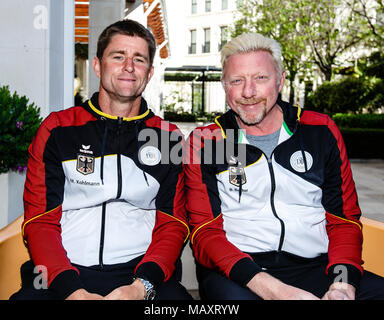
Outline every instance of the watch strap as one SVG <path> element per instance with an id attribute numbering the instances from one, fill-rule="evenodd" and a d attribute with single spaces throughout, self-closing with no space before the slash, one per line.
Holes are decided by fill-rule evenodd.
<path id="1" fill-rule="evenodd" d="M 156 294 L 156 292 L 154 289 L 154 288 L 153 284 L 149 281 L 145 279 L 137 277 L 135 277 L 134 280 L 138 280 L 144 285 L 146 292 L 145 297 L 144 295 L 144 300 L 153 300 Z"/>

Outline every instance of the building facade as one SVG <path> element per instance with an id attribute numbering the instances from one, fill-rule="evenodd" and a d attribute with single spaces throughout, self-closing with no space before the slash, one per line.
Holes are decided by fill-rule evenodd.
<path id="1" fill-rule="evenodd" d="M 223 112 L 226 108 L 224 92 L 220 80 L 220 51 L 222 47 L 229 39 L 229 28 L 233 22 L 234 16 L 239 4 L 239 0 L 166 0 L 168 19 L 168 26 L 171 54 L 166 64 L 165 74 L 167 79 L 172 79 L 173 74 L 175 81 L 166 81 L 163 95 L 164 106 L 172 106 L 176 110 L 182 109 L 189 112 Z M 183 72 L 188 74 L 185 81 L 181 81 Z M 191 82 L 190 73 L 197 75 Z M 167 77 L 167 73 L 172 76 Z"/>

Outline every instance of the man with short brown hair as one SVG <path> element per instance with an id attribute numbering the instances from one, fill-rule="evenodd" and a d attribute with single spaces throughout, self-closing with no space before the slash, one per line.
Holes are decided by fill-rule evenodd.
<path id="1" fill-rule="evenodd" d="M 141 95 L 154 72 L 155 40 L 150 32 L 140 24 L 131 20 L 122 20 L 111 25 L 102 32 L 98 44 L 97 56 L 93 61 L 93 68 L 100 81 L 100 90 L 82 105 L 51 114 L 45 119 L 29 149 L 30 153 L 24 195 L 25 219 L 23 225 L 23 236 L 33 259 L 22 267 L 23 287 L 12 299 L 66 299 L 70 300 L 109 299 L 191 299 L 190 295 L 180 283 L 181 271 L 180 253 L 189 234 L 185 213 L 183 191 L 183 172 L 181 163 L 165 162 L 161 158 L 167 158 L 169 150 L 182 142 L 182 136 L 177 127 L 154 115 Z M 160 137 L 170 137 L 169 132 L 175 133 L 178 139 L 167 139 L 168 151 L 163 151 L 159 144 L 144 145 L 139 134 L 147 129 L 160 141 Z M 38 290 L 34 280 L 37 275 L 32 271 L 37 268 L 44 271 L 45 290 Z"/>

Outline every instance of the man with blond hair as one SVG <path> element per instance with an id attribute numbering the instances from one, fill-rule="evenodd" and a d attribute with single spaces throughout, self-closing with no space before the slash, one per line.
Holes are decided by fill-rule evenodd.
<path id="1" fill-rule="evenodd" d="M 185 162 L 186 205 L 191 229 L 191 243 L 197 263 L 197 273 L 201 297 L 207 299 L 384 299 L 384 280 L 376 275 L 363 271 L 361 255 L 362 233 L 359 218 L 361 214 L 349 161 L 340 131 L 328 116 L 289 105 L 281 99 L 285 76 L 279 43 L 256 33 L 247 33 L 239 36 L 225 45 L 221 52 L 223 72 L 222 81 L 230 111 L 215 119 L 215 123 L 203 128 L 197 128 L 191 134 Z"/>

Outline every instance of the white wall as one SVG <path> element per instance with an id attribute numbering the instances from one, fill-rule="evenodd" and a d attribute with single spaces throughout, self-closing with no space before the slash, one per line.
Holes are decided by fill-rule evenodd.
<path id="1" fill-rule="evenodd" d="M 9 85 L 11 92 L 16 91 L 20 95 L 25 95 L 40 108 L 43 119 L 52 111 L 58 110 L 73 105 L 74 41 L 74 1 L 42 0 L 0 0 L 0 7 L 0 64 L 0 86 Z M 10 222 L 22 213 L 22 195 L 25 176 L 14 173 L 11 173 L 2 177 L 0 197 L 0 227 Z"/>
<path id="2" fill-rule="evenodd" d="M 94 92 L 99 91 L 99 80 L 96 76 L 93 70 L 92 65 L 93 60 L 96 55 L 97 45 L 98 38 L 100 34 L 106 27 L 115 22 L 122 19 L 124 16 L 125 0 L 111 0 L 107 1 L 103 0 L 91 0 L 89 6 L 89 37 L 88 52 L 89 66 L 88 89 L 88 97 L 91 97 Z"/>
<path id="3" fill-rule="evenodd" d="M 74 102 L 74 19 L 75 13 L 74 8 L 74 1 L 59 1 L 51 0 L 49 14 L 49 59 L 49 111 L 56 111 L 73 106 Z"/>
<path id="4" fill-rule="evenodd" d="M 40 107 L 43 115 L 46 115 L 49 109 L 48 101 L 49 99 L 49 88 L 47 84 L 49 77 L 49 35 L 48 28 L 49 0 L 32 0 L 28 1 L 16 0 L 2 0 L 0 3 L 0 37 L 2 40 L 0 43 L 0 55 L 2 58 L 0 61 L 0 85 L 9 85 L 12 91 L 16 90 L 21 95 L 25 95 Z"/>
<path id="5" fill-rule="evenodd" d="M 25 95 L 41 109 L 41 114 L 44 118 L 53 110 L 61 109 L 69 104 L 73 104 L 73 31 L 74 2 L 68 1 L 39 0 L 0 0 L 0 54 L 2 58 L 0 62 L 0 85 L 9 85 L 12 91 L 16 90 L 20 95 Z"/>

